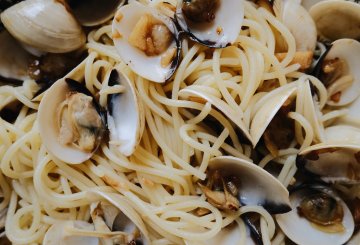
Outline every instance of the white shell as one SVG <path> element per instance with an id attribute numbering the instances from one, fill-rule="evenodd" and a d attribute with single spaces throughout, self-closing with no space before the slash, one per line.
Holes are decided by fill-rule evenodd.
<path id="1" fill-rule="evenodd" d="M 345 232 L 341 233 L 325 233 L 314 228 L 307 219 L 299 217 L 297 207 L 301 201 L 301 196 L 302 192 L 300 191 L 292 194 L 290 196 L 292 211 L 288 212 L 288 213 L 276 215 L 277 222 L 284 233 L 294 242 L 299 245 L 323 245 L 327 244 L 336 245 L 341 245 L 345 243 L 351 236 L 354 230 L 354 223 L 352 215 L 349 209 L 344 202 L 345 201 L 340 200 L 344 211 L 344 218 L 342 223 L 345 228 Z"/>
<path id="2" fill-rule="evenodd" d="M 302 6 L 308 11 L 309 11 L 311 7 L 319 2 L 324 1 L 326 0 L 302 0 L 301 3 Z"/>
<path id="3" fill-rule="evenodd" d="M 328 0 L 326 1 L 322 1 L 314 5 L 310 8 L 309 12 L 317 26 L 318 35 L 323 38 L 333 41 L 338 39 L 345 38 L 360 39 L 360 5 L 356 3 L 350 1 Z"/>
<path id="4" fill-rule="evenodd" d="M 79 22 L 84 26 L 94 26 L 102 24 L 111 19 L 119 6 L 123 5 L 125 2 L 125 0 L 110 0 L 104 1 L 100 0 L 76 1 L 71 1 L 67 0 L 68 3 L 74 15 Z M 71 4 L 74 3 L 74 5 Z"/>
<path id="5" fill-rule="evenodd" d="M 244 6 L 242 0 L 221 0 L 220 5 L 215 13 L 215 19 L 210 23 L 195 23 L 185 19 L 186 18 L 182 12 L 182 0 L 178 6 L 176 12 L 176 18 L 181 28 L 190 35 L 191 38 L 207 46 L 211 47 L 222 48 L 232 44 L 236 41 L 241 29 L 244 17 Z"/>
<path id="6" fill-rule="evenodd" d="M 73 228 L 80 229 L 87 231 L 94 231 L 94 227 L 92 224 L 82 221 L 63 221 L 59 220 L 49 228 L 44 237 L 43 245 L 99 245 L 99 238 L 95 237 L 83 236 L 75 236 L 67 232 L 68 230 Z"/>
<path id="7" fill-rule="evenodd" d="M 348 74 L 352 75 L 353 79 L 352 85 L 342 92 L 339 102 L 336 103 L 330 100 L 326 103 L 333 106 L 342 106 L 347 105 L 352 102 L 359 97 L 360 93 L 360 70 L 357 68 L 360 67 L 360 62 L 358 58 L 360 55 L 360 42 L 352 39 L 340 39 L 334 42 L 333 42 L 331 47 L 329 51 L 326 55 L 325 60 L 333 59 L 338 58 L 345 61 L 348 67 Z"/>
<path id="8" fill-rule="evenodd" d="M 149 234 L 145 225 L 142 219 L 137 212 L 133 209 L 131 204 L 121 195 L 116 193 L 109 193 L 101 191 L 89 191 L 90 196 L 91 195 L 95 194 L 103 198 L 110 203 L 116 207 L 123 213 L 125 217 L 131 221 L 140 231 L 142 235 L 144 245 L 149 244 L 150 244 L 149 235 Z M 132 225 L 129 225 L 128 228 L 131 229 Z"/>
<path id="9" fill-rule="evenodd" d="M 122 7 L 116 12 L 112 27 L 113 34 L 118 32 L 121 36 L 117 38 L 113 38 L 114 43 L 120 57 L 135 73 L 151 81 L 162 83 L 171 77 L 177 65 L 179 44 L 176 38 L 175 27 L 171 19 L 159 13 L 154 9 L 146 6 L 134 1 L 129 4 Z M 146 14 L 150 14 L 165 24 L 174 35 L 174 41 L 170 44 L 169 49 L 176 47 L 177 49 L 177 54 L 173 62 L 168 67 L 162 67 L 161 64 L 162 55 L 152 56 L 148 56 L 128 42 L 128 39 L 134 27 L 139 19 Z M 122 16 L 120 20 L 117 20 L 116 16 Z"/>
<path id="10" fill-rule="evenodd" d="M 355 141 L 347 141 L 341 140 L 323 143 L 311 146 L 299 153 L 299 155 L 305 157 L 306 161 L 304 164 L 305 169 L 311 172 L 320 176 L 323 181 L 332 183 L 337 182 L 351 184 L 355 184 L 360 183 L 360 165 L 357 161 L 355 156 L 360 150 L 360 144 Z M 320 150 L 317 160 L 312 160 L 306 159 L 306 155 L 319 150 Z M 327 149 L 332 150 L 329 152 L 322 152 Z M 348 173 L 353 173 L 354 170 L 354 175 Z"/>
<path id="11" fill-rule="evenodd" d="M 284 209 L 288 209 L 290 205 L 288 190 L 274 177 L 265 170 L 251 162 L 239 158 L 228 156 L 222 156 L 220 157 L 212 158 L 209 162 L 208 170 L 221 170 L 221 175 L 225 177 L 228 176 L 237 176 L 241 182 L 241 186 L 239 190 L 239 200 L 242 205 L 260 205 L 272 213 L 278 213 L 277 208 Z"/>
<path id="12" fill-rule="evenodd" d="M 345 142 L 353 144 L 360 144 L 360 129 L 357 127 L 355 127 L 347 125 L 335 125 L 337 126 L 332 126 L 325 129 L 325 132 L 326 142 L 336 142 L 338 141 Z"/>
<path id="13" fill-rule="evenodd" d="M 267 94 L 262 98 L 255 104 L 252 118 L 250 126 L 250 133 L 252 141 L 253 146 L 255 147 L 271 121 L 284 103 L 288 98 L 295 94 L 297 88 L 295 83 L 290 83 L 289 85 L 283 86 L 273 90 Z"/>
<path id="14" fill-rule="evenodd" d="M 6 31 L 2 31 L 0 34 L 0 76 L 7 78 L 15 79 L 20 80 L 24 80 L 28 78 L 27 72 L 30 56 L 14 38 Z"/>
<path id="15" fill-rule="evenodd" d="M 56 115 L 57 111 L 56 109 L 59 104 L 64 101 L 66 97 L 66 93 L 69 89 L 69 88 L 65 81 L 65 78 L 63 78 L 54 83 L 45 93 L 40 103 L 38 113 L 38 120 L 40 132 L 40 135 L 48 151 L 57 158 L 67 163 L 72 164 L 76 164 L 84 162 L 92 156 L 92 153 L 84 152 L 74 147 L 60 144 L 58 140 L 58 131 L 55 126 L 56 122 L 55 121 L 57 117 Z M 85 62 L 83 62 L 71 72 L 70 75 L 66 76 L 78 81 L 83 79 L 84 73 Z"/>
<path id="16" fill-rule="evenodd" d="M 307 10 L 301 5 L 301 0 L 274 0 L 274 11 L 277 17 L 281 19 L 283 24 L 287 27 L 293 35 L 295 39 L 296 43 L 296 51 L 314 51 L 316 46 L 317 36 L 317 32 L 315 24 L 312 18 L 309 14 Z"/>
<path id="17" fill-rule="evenodd" d="M 1 20 L 8 31 L 19 41 L 42 51 L 56 53 L 63 53 L 72 51 L 79 48 L 85 44 L 86 37 L 81 27 L 76 20 L 59 1 L 53 0 L 28 0 L 19 3 L 5 10 L 1 15 Z"/>
<path id="18" fill-rule="evenodd" d="M 125 74 L 118 70 L 113 70 L 110 79 L 114 73 L 119 75 L 116 82 L 125 87 L 125 91 L 123 93 L 116 95 L 112 95 L 108 97 L 108 104 L 111 103 L 112 110 L 108 109 L 107 120 L 110 133 L 110 142 L 119 143 L 118 150 L 126 156 L 130 156 L 135 150 L 141 139 L 145 126 L 145 115 L 142 103 L 138 98 L 138 95 L 133 84 Z"/>

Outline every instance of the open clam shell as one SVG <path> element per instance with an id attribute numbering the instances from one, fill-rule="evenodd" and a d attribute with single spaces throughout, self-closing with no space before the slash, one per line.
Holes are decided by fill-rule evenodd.
<path id="1" fill-rule="evenodd" d="M 244 10 L 243 1 L 233 0 L 197 0 L 193 1 L 179 0 L 175 16 L 179 25 L 193 40 L 209 47 L 222 48 L 234 43 L 240 32 L 244 16 Z"/>
<path id="2" fill-rule="evenodd" d="M 253 146 L 256 146 L 269 124 L 281 107 L 285 102 L 287 100 L 293 95 L 295 95 L 297 89 L 296 85 L 293 83 L 286 86 L 281 87 L 272 91 L 259 100 L 255 107 L 252 118 L 250 126 L 250 133 L 252 141 Z"/>
<path id="3" fill-rule="evenodd" d="M 334 142 L 339 141 L 356 144 L 360 144 L 360 128 L 352 126 L 346 125 L 334 125 L 336 126 L 332 126 L 325 129 L 325 134 L 326 142 Z"/>
<path id="4" fill-rule="evenodd" d="M 135 150 L 140 141 L 145 125 L 145 116 L 142 103 L 139 99 L 133 84 L 125 74 L 115 69 L 111 73 L 108 86 L 121 85 L 125 87 L 125 92 L 118 94 L 112 94 L 108 96 L 108 111 L 107 116 L 108 128 L 110 132 L 110 143 L 118 145 L 117 149 L 126 156 L 130 156 Z"/>
<path id="5" fill-rule="evenodd" d="M 86 234 L 82 235 L 79 234 L 75 235 L 71 233 L 71 229 L 76 229 L 79 233 L 82 229 L 82 231 L 89 232 L 94 231 L 94 225 L 83 221 L 58 221 L 52 225 L 46 233 L 44 237 L 43 244 L 46 245 L 99 245 L 99 238 L 87 236 Z"/>
<path id="6" fill-rule="evenodd" d="M 301 0 L 275 0 L 273 9 L 277 17 L 281 19 L 283 24 L 285 24 L 293 35 L 295 39 L 296 43 L 296 47 L 297 51 L 314 51 L 316 46 L 317 36 L 317 32 L 315 24 L 312 18 L 309 14 L 307 10 L 301 5 Z"/>
<path id="7" fill-rule="evenodd" d="M 348 141 L 338 140 L 336 141 L 318 144 L 307 148 L 298 154 L 297 163 L 298 168 L 303 169 L 316 175 L 320 176 L 321 179 L 326 182 L 332 183 L 336 182 L 350 184 L 355 184 L 360 183 L 360 146 L 357 140 Z"/>
<path id="8" fill-rule="evenodd" d="M 67 10 L 63 4 L 55 0 L 27 0 L 14 5 L 1 13 L 1 20 L 7 30 L 18 40 L 24 44 L 42 51 L 54 53 L 63 53 L 75 50 L 83 46 L 86 40 L 85 34 L 75 18 Z"/>
<path id="9" fill-rule="evenodd" d="M 93 0 L 66 0 L 67 4 L 68 4 L 77 20 L 84 26 L 95 26 L 104 23 L 112 18 L 118 7 L 123 5 L 125 2 L 125 0 L 109 0 L 105 1 Z"/>
<path id="10" fill-rule="evenodd" d="M 147 79 L 155 82 L 162 83 L 169 79 L 175 71 L 178 65 L 180 57 L 180 42 L 175 24 L 171 18 L 161 14 L 155 9 L 143 5 L 135 1 L 122 7 L 117 11 L 112 25 L 113 37 L 114 43 L 120 57 L 134 72 Z M 154 46 L 159 48 L 159 52 L 150 53 Z M 148 40 L 152 40 L 149 45 Z M 158 24 L 151 24 L 155 22 Z"/>
<path id="11" fill-rule="evenodd" d="M 220 156 L 222 157 L 217 157 L 210 160 L 208 170 L 211 171 L 219 171 L 223 179 L 231 178 L 235 178 L 240 182 L 238 187 L 239 191 L 238 197 L 237 197 L 242 205 L 257 205 L 262 206 L 271 213 L 275 214 L 287 212 L 291 209 L 290 207 L 289 194 L 286 188 L 274 177 L 263 169 L 254 164 L 243 159 L 227 156 Z"/>
<path id="12" fill-rule="evenodd" d="M 324 54 L 324 57 L 322 57 L 317 69 L 321 69 L 320 74 L 323 83 L 327 84 L 328 90 L 332 85 L 332 83 L 336 83 L 337 80 L 347 75 L 351 75 L 353 80 L 350 86 L 348 86 L 344 89 L 340 90 L 340 97 L 336 101 L 332 100 L 328 100 L 328 104 L 334 106 L 343 106 L 349 104 L 359 97 L 360 93 L 360 70 L 357 68 L 360 66 L 360 62 L 358 58 L 360 55 L 360 42 L 352 39 L 339 39 L 332 43 L 329 51 Z M 327 63 L 330 68 L 336 69 L 335 72 L 327 73 L 326 78 L 324 75 L 324 70 Z M 336 61 L 343 62 L 343 65 L 339 65 L 339 67 L 336 67 L 336 63 L 331 65 L 331 62 L 338 62 Z M 336 81 L 325 81 L 324 78 L 334 80 Z"/>
<path id="13" fill-rule="evenodd" d="M 335 193 L 324 186 L 315 186 L 308 189 L 301 189 L 293 192 L 290 196 L 292 211 L 284 214 L 280 214 L 276 216 L 276 219 L 283 232 L 295 243 L 301 245 L 312 245 L 325 244 L 340 245 L 349 240 L 354 230 L 354 223 L 352 215 L 349 209 L 343 200 L 342 200 Z M 329 196 L 332 200 L 336 200 L 336 208 L 338 205 L 343 212 L 343 216 L 340 223 L 343 228 L 341 231 L 325 232 L 319 228 L 314 223 L 310 222 L 307 218 L 299 216 L 298 209 L 305 198 L 312 198 L 311 194 L 313 197 L 323 195 Z M 312 215 L 322 215 L 327 212 L 333 212 L 324 209 L 328 209 L 332 210 L 335 206 L 328 205 L 324 205 L 319 208 L 318 213 Z"/>
<path id="14" fill-rule="evenodd" d="M 45 145 L 50 153 L 59 159 L 67 163 L 74 164 L 82 163 L 91 157 L 100 144 L 105 128 L 105 120 L 101 112 L 99 107 L 89 91 L 81 84 L 69 78 L 65 78 L 57 81 L 47 90 L 42 99 L 39 106 L 38 117 L 39 121 L 40 135 Z M 77 131 L 80 137 L 79 141 L 83 138 L 86 146 L 90 139 L 87 137 L 91 137 L 93 144 L 90 148 L 85 150 L 82 148 L 70 143 L 66 144 L 60 141 L 60 132 L 61 128 L 59 124 L 64 125 L 63 117 L 59 117 L 59 109 L 69 94 L 74 94 L 75 92 L 87 97 L 88 108 L 81 111 L 86 114 L 86 118 L 78 113 L 71 114 L 76 122 L 80 123 L 76 125 L 77 129 L 80 124 L 84 131 Z M 96 127 L 93 125 L 87 124 L 94 121 L 96 122 Z M 86 121 L 84 125 L 79 122 L 84 119 Z M 71 125 L 66 128 L 72 128 Z M 74 130 L 72 135 L 76 134 Z M 86 133 L 86 135 L 81 135 L 82 133 Z M 80 76 L 76 72 L 75 75 Z M 82 96 L 80 101 L 83 101 Z M 74 69 L 79 69 L 79 67 Z"/>
<path id="15" fill-rule="evenodd" d="M 322 38 L 327 40 L 334 41 L 338 39 L 345 38 L 360 39 L 360 4 L 350 1 L 326 0 L 328 1 L 321 1 L 315 4 L 310 8 L 309 12 L 313 19 L 316 24 L 318 35 Z"/>
<path id="16" fill-rule="evenodd" d="M 131 206 L 131 205 L 124 197 L 119 194 L 113 193 L 108 193 L 100 191 L 89 191 L 89 194 L 95 194 L 103 198 L 107 201 L 114 206 L 119 209 L 120 212 L 117 214 L 113 222 L 112 229 L 113 231 L 120 230 L 126 232 L 132 233 L 134 229 L 138 229 L 141 234 L 141 242 L 145 245 L 150 244 L 149 234 L 145 225 L 141 217 L 137 213 Z"/>

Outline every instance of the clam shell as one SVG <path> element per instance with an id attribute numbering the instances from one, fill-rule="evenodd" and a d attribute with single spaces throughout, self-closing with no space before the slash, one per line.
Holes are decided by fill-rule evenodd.
<path id="1" fill-rule="evenodd" d="M 119 209 L 123 215 L 123 219 L 128 219 L 128 221 L 131 221 L 140 231 L 142 235 L 143 243 L 146 245 L 146 244 L 150 244 L 149 235 L 149 234 L 144 223 L 142 219 L 138 214 L 132 207 L 131 205 L 122 195 L 114 193 L 109 193 L 101 191 L 89 191 L 89 194 L 95 194 L 103 198 L 110 203 Z M 129 225 L 128 228 L 131 228 L 131 225 Z"/>
<path id="2" fill-rule="evenodd" d="M 40 131 L 40 135 L 42 139 L 44 144 L 49 152 L 54 156 L 59 159 L 67 163 L 72 164 L 78 164 L 84 162 L 92 156 L 93 152 L 90 153 L 81 151 L 81 150 L 72 146 L 65 145 L 61 144 L 58 140 L 58 130 L 55 125 L 57 125 L 55 121 L 57 117 L 57 109 L 56 111 L 57 106 L 65 100 L 67 91 L 70 91 L 65 79 L 69 77 L 68 75 L 67 77 L 59 80 L 52 85 L 45 93 L 40 103 L 38 113 L 38 120 Z M 82 80 L 84 75 L 85 61 L 84 61 L 70 73 L 73 79 Z"/>
<path id="3" fill-rule="evenodd" d="M 297 91 L 296 83 L 289 83 L 291 84 L 276 89 L 270 92 L 262 98 L 255 104 L 252 118 L 250 126 L 250 133 L 252 141 L 253 146 L 255 147 L 259 141 L 269 124 L 286 100 L 290 98 Z"/>
<path id="4" fill-rule="evenodd" d="M 294 242 L 299 245 L 316 245 L 323 244 L 340 245 L 345 243 L 351 236 L 354 230 L 354 223 L 352 215 L 349 209 L 345 203 L 340 199 L 341 204 L 343 208 L 344 212 L 343 226 L 345 227 L 345 231 L 340 233 L 325 233 L 314 228 L 306 218 L 299 217 L 298 213 L 297 208 L 302 199 L 303 191 L 297 191 L 290 195 L 290 199 L 291 203 L 292 211 L 288 212 L 288 213 L 276 215 L 277 222 L 284 233 Z"/>
<path id="5" fill-rule="evenodd" d="M 310 8 L 309 12 L 313 19 L 316 24 L 318 35 L 322 38 L 332 41 L 343 38 L 360 39 L 360 5 L 356 3 L 350 1 L 328 0 L 326 1 L 322 1 L 314 5 Z"/>
<path id="6" fill-rule="evenodd" d="M 119 146 L 117 148 L 120 152 L 126 156 L 130 156 L 135 150 L 141 139 L 145 126 L 145 115 L 142 102 L 138 99 L 138 94 L 133 84 L 126 75 L 118 70 L 114 69 L 110 76 L 109 85 L 114 85 L 118 84 L 125 87 L 125 92 L 118 94 L 108 95 L 108 109 L 107 120 L 110 133 L 110 141 L 119 142 Z"/>
<path id="7" fill-rule="evenodd" d="M 177 31 L 174 23 L 170 18 L 163 15 L 151 8 L 134 1 L 129 4 L 122 7 L 116 12 L 112 27 L 114 43 L 120 57 L 135 73 L 151 81 L 162 83 L 169 79 L 175 71 L 179 61 L 180 53 L 180 43 L 177 36 Z M 150 14 L 165 24 L 173 34 L 174 39 L 168 49 L 177 48 L 176 55 L 171 63 L 166 67 L 162 67 L 161 64 L 162 54 L 155 56 L 148 56 L 143 52 L 130 44 L 128 39 L 134 27 L 139 19 L 146 14 Z"/>
<path id="8" fill-rule="evenodd" d="M 201 43 L 209 47 L 219 48 L 223 48 L 234 43 L 239 35 L 242 25 L 244 17 L 244 8 L 243 1 L 233 0 L 221 0 L 218 8 L 215 13 L 215 17 L 213 21 L 209 23 L 196 23 L 192 22 L 185 17 L 182 11 L 182 5 L 184 1 L 179 1 L 176 12 L 175 16 L 178 23 L 182 30 L 189 34 L 190 38 L 197 42 Z"/>
<path id="9" fill-rule="evenodd" d="M 355 127 L 347 125 L 335 125 L 337 126 L 332 126 L 325 129 L 325 134 L 326 142 L 333 142 L 340 141 L 349 143 L 354 144 L 360 144 L 360 129 L 357 127 Z"/>
<path id="10" fill-rule="evenodd" d="M 233 176 L 237 177 L 241 181 L 241 185 L 239 189 L 239 200 L 242 205 L 257 205 L 262 206 L 272 214 L 287 212 L 290 210 L 289 192 L 287 190 L 276 178 L 260 167 L 251 162 L 238 158 L 227 156 L 222 156 L 220 157 L 212 158 L 209 162 L 208 170 L 220 170 L 222 176 L 226 177 Z"/>
<path id="11" fill-rule="evenodd" d="M 328 101 L 328 104 L 334 106 L 342 106 L 347 105 L 352 102 L 359 97 L 360 93 L 360 70 L 357 68 L 360 67 L 360 62 L 358 58 L 360 55 L 360 42 L 352 39 L 339 39 L 332 43 L 332 45 L 329 51 L 326 55 L 324 61 L 329 60 L 337 58 L 346 61 L 348 68 L 347 72 L 353 76 L 353 81 L 352 85 L 342 92 L 339 102 L 336 103 L 332 101 Z"/>
<path id="12" fill-rule="evenodd" d="M 296 51 L 314 51 L 316 46 L 317 37 L 317 33 L 316 26 L 312 18 L 308 12 L 301 4 L 301 0 L 274 0 L 274 11 L 277 17 L 281 19 L 283 24 L 285 24 L 293 35 L 295 39 L 296 43 Z"/>
<path id="13" fill-rule="evenodd" d="M 81 27 L 76 20 L 59 1 L 51 0 L 27 0 L 14 5 L 1 13 L 1 20 L 5 27 L 16 39 L 25 44 L 45 52 L 58 53 L 63 53 L 75 50 L 81 47 L 85 44 L 86 38 L 84 33 Z"/>
<path id="14" fill-rule="evenodd" d="M 304 158 L 303 162 L 298 163 L 298 167 L 320 176 L 323 181 L 332 183 L 337 182 L 349 184 L 355 184 L 360 183 L 360 165 L 356 157 L 360 150 L 360 144 L 355 141 L 345 141 L 341 140 L 319 144 L 311 146 L 299 153 L 300 157 Z M 311 160 L 306 158 L 307 155 L 312 153 L 317 151 L 318 159 Z"/>

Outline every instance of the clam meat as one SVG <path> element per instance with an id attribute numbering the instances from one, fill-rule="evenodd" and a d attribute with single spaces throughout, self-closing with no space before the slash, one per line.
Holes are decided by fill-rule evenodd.
<path id="1" fill-rule="evenodd" d="M 179 62 L 180 48 L 180 44 L 177 33 L 177 29 L 172 19 L 162 14 L 154 8 L 147 7 L 135 1 L 122 7 L 117 11 L 114 18 L 112 27 L 114 44 L 122 60 L 136 73 L 149 80 L 160 83 L 164 82 L 172 76 Z"/>

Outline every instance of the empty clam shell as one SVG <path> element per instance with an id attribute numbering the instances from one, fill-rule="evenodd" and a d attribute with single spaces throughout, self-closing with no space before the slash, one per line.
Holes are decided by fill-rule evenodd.
<path id="1" fill-rule="evenodd" d="M 105 120 L 100 112 L 100 108 L 92 97 L 90 92 L 78 82 L 65 78 L 59 80 L 48 89 L 40 102 L 38 114 L 40 134 L 44 144 L 52 155 L 65 162 L 71 164 L 76 164 L 81 163 L 90 158 L 100 144 L 105 128 Z M 79 98 L 74 99 L 72 103 L 73 110 L 70 106 L 70 104 L 66 104 L 68 107 L 67 111 L 62 112 L 64 103 L 72 94 L 79 94 Z M 78 135 L 77 144 L 71 143 L 77 137 L 73 135 Z M 82 70 L 78 66 L 75 70 Z M 63 116 L 68 116 L 66 120 Z M 68 115 L 68 112 L 74 112 Z M 79 65 L 83 66 L 84 62 Z M 78 74 L 74 71 L 74 75 Z M 65 138 L 65 142 L 61 141 Z M 73 127 L 77 129 L 74 131 Z M 84 102 L 86 104 L 80 104 Z"/>
<path id="2" fill-rule="evenodd" d="M 193 40 L 210 47 L 221 48 L 225 47 L 235 42 L 240 32 L 244 16 L 244 10 L 243 1 L 233 0 L 199 0 L 191 1 L 179 0 L 175 16 L 179 25 Z"/>
<path id="3" fill-rule="evenodd" d="M 322 38 L 327 40 L 334 41 L 338 39 L 345 38 L 360 39 L 360 4 L 350 1 L 326 0 L 328 1 L 321 1 L 310 8 L 309 12 L 313 19 L 316 24 L 318 35 Z"/>
<path id="4" fill-rule="evenodd" d="M 291 83 L 291 84 L 278 88 L 270 92 L 258 101 L 258 102 L 255 106 L 250 126 L 250 133 L 252 141 L 253 146 L 256 146 L 269 124 L 281 107 L 291 96 L 295 94 L 297 89 L 295 83 Z"/>
<path id="5" fill-rule="evenodd" d="M 120 57 L 134 72 L 147 79 L 155 82 L 162 83 L 171 77 L 175 70 L 179 62 L 180 54 L 180 44 L 175 24 L 172 19 L 158 12 L 157 10 L 134 1 L 129 4 L 122 7 L 116 12 L 112 27 L 114 43 Z"/>
<path id="6" fill-rule="evenodd" d="M 290 208 L 289 194 L 286 188 L 273 176 L 263 169 L 254 164 L 243 159 L 227 156 L 220 156 L 222 157 L 217 157 L 210 160 L 208 170 L 213 171 L 218 170 L 222 178 L 235 178 L 240 182 L 238 188 L 239 189 L 238 198 L 242 205 L 257 205 L 262 206 L 271 213 L 274 214 L 288 212 Z"/>
<path id="7" fill-rule="evenodd" d="M 7 30 L 19 41 L 27 45 L 42 51 L 56 53 L 63 53 L 75 50 L 83 46 L 86 40 L 85 34 L 75 18 L 71 15 L 60 1 L 52 0 L 27 0 L 12 6 L 1 13 L 1 20 Z"/>
<path id="8" fill-rule="evenodd" d="M 354 223 L 352 215 L 348 207 L 335 193 L 324 186 L 315 186 L 309 189 L 301 189 L 291 194 L 290 197 L 292 211 L 284 214 L 280 214 L 276 216 L 276 219 L 283 232 L 295 243 L 301 245 L 312 245 L 325 244 L 340 245 L 349 240 L 354 230 Z M 330 231 L 330 227 L 316 225 L 315 223 L 309 221 L 307 218 L 299 216 L 299 208 L 303 205 L 305 198 L 318 198 L 319 196 L 323 196 L 328 200 L 324 200 L 323 205 L 319 206 L 318 205 L 317 213 L 310 209 L 311 215 L 317 216 L 318 215 L 324 215 L 325 217 L 320 217 L 326 219 L 331 217 L 326 217 L 328 213 L 333 213 L 334 205 L 328 204 L 324 205 L 329 200 L 329 202 L 337 202 L 335 207 L 339 207 L 342 210 L 343 216 L 337 223 L 337 229 Z"/>
<path id="9" fill-rule="evenodd" d="M 125 92 L 118 94 L 112 94 L 108 96 L 108 111 L 107 116 L 108 128 L 110 132 L 110 143 L 117 145 L 117 149 L 126 156 L 130 156 L 135 150 L 140 141 L 145 125 L 145 116 L 142 103 L 139 99 L 133 84 L 126 75 L 115 69 L 111 73 L 108 86 L 121 85 L 125 87 Z"/>

